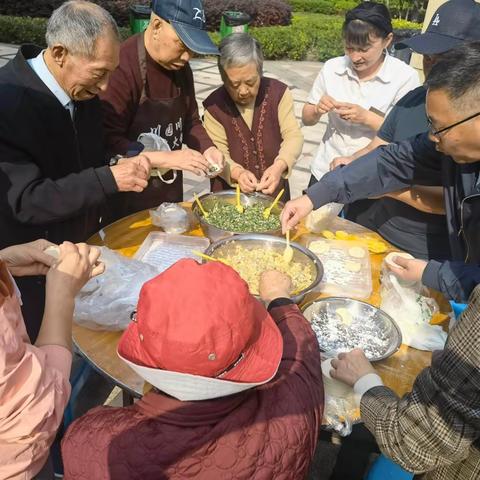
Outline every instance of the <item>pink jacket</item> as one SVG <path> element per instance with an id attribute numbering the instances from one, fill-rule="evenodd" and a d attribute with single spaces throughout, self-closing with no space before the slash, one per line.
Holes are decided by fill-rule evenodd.
<path id="1" fill-rule="evenodd" d="M 37 348 L 29 342 L 21 312 L 19 300 L 15 292 L 14 284 L 4 264 L 0 261 L 0 479 L 19 479 L 26 480 L 35 476 L 42 468 L 48 456 L 50 447 L 62 418 L 70 393 L 69 375 L 72 357 L 70 352 L 63 347 L 52 345 Z"/>
<path id="2" fill-rule="evenodd" d="M 66 480 L 159 480 L 163 479 L 178 480 L 241 480 L 304 480 L 315 449 L 323 412 L 323 390 L 318 343 L 309 325 L 296 305 L 274 307 L 270 313 L 277 323 L 284 340 L 284 351 L 278 372 L 274 379 L 264 385 L 238 394 L 212 400 L 192 402 L 182 402 L 159 393 L 149 393 L 133 406 L 125 408 L 97 407 L 73 423 L 65 435 L 62 446 Z"/>

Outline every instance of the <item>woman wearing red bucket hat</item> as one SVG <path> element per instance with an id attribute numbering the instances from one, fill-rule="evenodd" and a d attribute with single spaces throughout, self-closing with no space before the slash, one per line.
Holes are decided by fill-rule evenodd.
<path id="1" fill-rule="evenodd" d="M 182 260 L 143 286 L 134 320 L 123 335 L 118 348 L 119 356 L 156 388 L 132 406 L 124 408 L 97 407 L 72 424 L 62 443 L 66 479 L 190 479 L 245 478 L 266 479 L 277 478 L 300 479 L 305 477 L 314 452 L 323 412 L 323 391 L 318 344 L 309 324 L 288 297 L 291 284 L 289 277 L 275 271 L 263 273 L 260 289 L 261 298 L 268 304 L 268 310 L 249 293 L 247 285 L 233 269 L 219 262 L 200 265 L 192 260 Z"/>

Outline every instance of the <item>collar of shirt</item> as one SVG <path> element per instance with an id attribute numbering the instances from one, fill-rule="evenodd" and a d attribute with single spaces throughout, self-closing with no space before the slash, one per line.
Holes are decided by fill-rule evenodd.
<path id="1" fill-rule="evenodd" d="M 388 65 L 390 62 L 390 55 L 386 52 L 384 60 L 381 67 L 375 75 L 369 81 L 376 79 L 380 80 L 384 83 L 390 83 L 392 80 L 391 74 L 389 71 Z M 350 58 L 346 55 L 345 55 L 342 62 L 334 72 L 338 75 L 349 75 L 350 77 L 359 81 L 358 75 L 356 73 L 352 68 Z"/>
<path id="2" fill-rule="evenodd" d="M 36 74 L 59 101 L 63 107 L 69 110 L 71 117 L 73 114 L 73 109 L 74 105 L 72 100 L 59 84 L 53 75 L 49 70 L 43 56 L 45 50 L 42 50 L 38 56 L 27 60 L 27 62 Z"/>

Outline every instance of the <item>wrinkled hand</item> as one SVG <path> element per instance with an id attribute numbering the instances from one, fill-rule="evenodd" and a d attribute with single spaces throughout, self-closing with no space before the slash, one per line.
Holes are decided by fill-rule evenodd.
<path id="1" fill-rule="evenodd" d="M 406 282 L 421 282 L 423 274 L 428 262 L 423 260 L 415 259 L 408 259 L 398 256 L 394 256 L 392 261 L 399 266 L 393 266 L 389 264 L 387 266 L 398 278 Z"/>
<path id="2" fill-rule="evenodd" d="M 330 172 L 341 165 L 347 165 L 353 161 L 354 160 L 350 157 L 335 157 L 330 163 L 329 168 Z"/>
<path id="3" fill-rule="evenodd" d="M 256 190 L 261 192 L 267 195 L 272 195 L 277 188 L 282 177 L 283 172 L 288 168 L 287 164 L 284 160 L 278 159 L 269 167 L 265 171 L 256 188 Z"/>
<path id="4" fill-rule="evenodd" d="M 208 148 L 208 149 L 204 151 L 203 155 L 210 165 L 217 165 L 221 168 L 217 173 L 209 174 L 209 177 L 213 178 L 221 173 L 225 166 L 225 161 L 223 153 L 217 148 L 212 146 Z"/>
<path id="5" fill-rule="evenodd" d="M 151 164 L 148 158 L 144 155 L 138 155 L 137 157 L 125 158 L 120 159 L 117 165 L 110 167 L 112 173 L 116 182 L 119 192 L 129 192 L 127 191 L 142 192 L 147 187 L 150 174 Z"/>
<path id="6" fill-rule="evenodd" d="M 100 255 L 100 250 L 83 243 L 75 244 L 68 242 L 64 242 L 59 247 L 60 252 L 58 260 L 55 262 L 48 272 L 46 286 L 48 292 L 58 298 L 74 298 L 89 279 L 104 272 L 105 266 L 102 262 L 97 262 Z"/>
<path id="7" fill-rule="evenodd" d="M 342 102 L 337 104 L 335 111 L 342 119 L 356 124 L 366 124 L 368 117 L 369 111 L 359 105 L 345 102 Z"/>
<path id="8" fill-rule="evenodd" d="M 282 211 L 280 215 L 280 219 L 282 224 L 282 230 L 283 234 L 284 234 L 298 224 L 300 220 L 307 216 L 313 209 L 313 205 L 311 201 L 307 195 L 304 195 L 296 199 L 288 201 Z"/>
<path id="9" fill-rule="evenodd" d="M 258 180 L 254 174 L 246 169 L 242 169 L 242 171 L 238 174 L 237 181 L 240 186 L 241 191 L 244 193 L 252 193 L 256 191 L 258 184 Z"/>
<path id="10" fill-rule="evenodd" d="M 262 273 L 260 277 L 259 292 L 261 299 L 267 304 L 278 298 L 290 298 L 290 293 L 292 289 L 292 281 L 290 276 L 281 272 L 274 270 L 270 270 Z"/>
<path id="11" fill-rule="evenodd" d="M 210 165 L 208 161 L 200 152 L 188 148 L 177 150 L 170 153 L 172 155 L 173 163 L 172 169 L 189 171 L 195 174 L 195 175 L 202 176 L 207 174 L 209 166 Z"/>
<path id="12" fill-rule="evenodd" d="M 330 372 L 330 376 L 335 379 L 339 380 L 353 387 L 358 380 L 365 375 L 372 373 L 377 373 L 365 355 L 362 349 L 357 348 L 347 353 L 339 353 L 337 358 L 331 361 L 332 370 Z"/>
<path id="13" fill-rule="evenodd" d="M 315 111 L 317 115 L 323 115 L 327 113 L 336 108 L 337 104 L 336 100 L 326 94 L 324 94 L 316 106 Z"/>
<path id="14" fill-rule="evenodd" d="M 47 240 L 40 239 L 29 243 L 8 247 L 0 251 L 0 260 L 4 261 L 8 269 L 13 276 L 22 276 L 45 275 L 49 269 L 55 262 L 55 258 L 43 252 L 46 248 L 55 245 Z"/>

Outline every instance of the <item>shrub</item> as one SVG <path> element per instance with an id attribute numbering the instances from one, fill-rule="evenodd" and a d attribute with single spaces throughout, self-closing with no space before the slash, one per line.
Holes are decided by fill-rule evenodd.
<path id="1" fill-rule="evenodd" d="M 337 14 L 342 14 L 353 8 L 360 3 L 360 0 L 340 0 L 336 1 L 328 0 L 287 0 L 295 12 L 303 12 L 318 13 L 330 15 Z"/>
<path id="2" fill-rule="evenodd" d="M 0 3 L 0 15 L 25 16 L 46 18 L 50 17 L 52 12 L 62 4 L 66 0 L 2 0 Z M 151 2 L 148 0 L 91 0 L 100 5 L 112 14 L 119 25 L 128 25 L 129 19 L 129 7 L 133 4 L 143 4 L 147 5 Z"/>
<path id="3" fill-rule="evenodd" d="M 255 0 L 204 0 L 204 5 L 207 24 L 207 29 L 213 31 L 219 29 L 222 15 L 225 11 L 240 11 L 249 14 L 252 18 L 251 26 L 285 26 L 291 24 L 292 10 L 290 6 L 282 0 L 264 0 L 260 3 Z"/>

